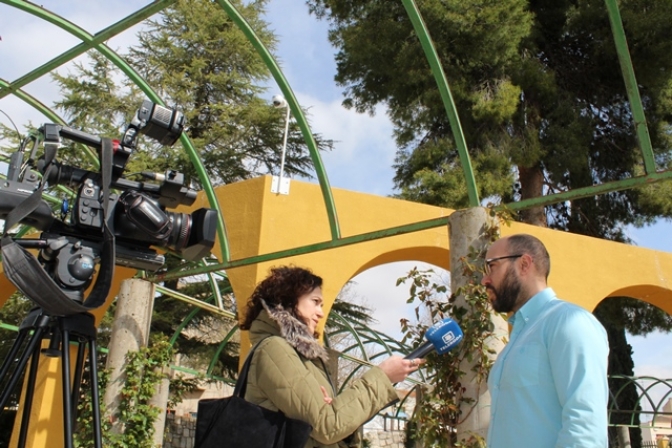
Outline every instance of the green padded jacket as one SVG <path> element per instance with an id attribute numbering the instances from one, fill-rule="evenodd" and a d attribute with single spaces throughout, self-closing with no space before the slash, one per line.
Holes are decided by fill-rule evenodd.
<path id="1" fill-rule="evenodd" d="M 262 341 L 254 353 L 249 372 L 245 399 L 271 410 L 281 410 L 286 416 L 306 421 L 314 427 L 306 448 L 334 448 L 360 446 L 359 439 L 354 436 L 346 444 L 344 440 L 386 406 L 398 400 L 395 389 L 383 371 L 377 367 L 372 367 L 361 377 L 352 382 L 349 387 L 333 398 L 332 404 L 325 403 L 320 386 L 324 386 L 327 391 L 334 390 L 325 370 L 326 351 L 313 336 L 308 334 L 308 327 L 281 308 L 265 308 L 251 325 L 250 340 L 253 345 Z"/>

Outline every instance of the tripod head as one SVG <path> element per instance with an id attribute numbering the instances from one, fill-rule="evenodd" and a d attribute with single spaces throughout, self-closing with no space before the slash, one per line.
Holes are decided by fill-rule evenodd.
<path id="1" fill-rule="evenodd" d="M 95 269 L 96 261 L 100 256 L 100 246 L 87 246 L 82 241 L 72 237 L 53 235 L 44 232 L 39 239 L 15 239 L 16 243 L 25 248 L 35 248 L 40 250 L 38 258 L 44 269 L 66 295 L 68 295 L 72 300 L 83 303 L 83 291 L 90 286 Z"/>

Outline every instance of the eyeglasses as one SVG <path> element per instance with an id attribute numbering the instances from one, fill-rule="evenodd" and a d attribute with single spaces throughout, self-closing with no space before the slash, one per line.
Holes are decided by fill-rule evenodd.
<path id="1" fill-rule="evenodd" d="M 485 265 L 484 263 L 485 270 L 485 272 L 488 276 L 491 272 L 492 267 L 491 265 L 495 262 L 500 260 L 509 259 L 516 259 L 521 257 L 525 254 L 517 254 L 515 255 L 510 255 L 498 257 L 493 258 L 485 259 Z"/>

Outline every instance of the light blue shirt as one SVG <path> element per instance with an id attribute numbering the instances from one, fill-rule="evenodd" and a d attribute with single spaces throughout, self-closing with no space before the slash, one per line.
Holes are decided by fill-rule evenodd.
<path id="1" fill-rule="evenodd" d="M 608 446 L 607 423 L 608 388 L 607 371 L 609 346 L 606 331 L 592 314 L 580 307 L 558 299 L 551 288 L 547 288 L 534 296 L 508 320 L 513 326 L 508 343 L 498 357 L 489 375 L 488 384 L 491 395 L 491 415 L 487 443 L 489 448 L 577 448 L 604 448 Z"/>

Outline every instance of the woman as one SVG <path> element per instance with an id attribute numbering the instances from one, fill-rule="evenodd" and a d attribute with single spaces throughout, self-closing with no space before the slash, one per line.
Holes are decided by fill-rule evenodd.
<path id="1" fill-rule="evenodd" d="M 326 371 L 327 351 L 319 344 L 315 331 L 318 324 L 324 316 L 321 278 L 302 268 L 285 266 L 271 269 L 270 275 L 258 284 L 249 301 L 241 328 L 249 331 L 252 344 L 260 343 L 253 356 L 248 377 L 246 400 L 272 410 L 280 410 L 288 417 L 303 420 L 312 425 L 313 429 L 306 448 L 328 448 L 361 446 L 355 431 L 384 407 L 399 399 L 392 384 L 403 381 L 409 374 L 417 369 L 421 361 L 392 356 L 371 369 L 337 396 Z"/>

